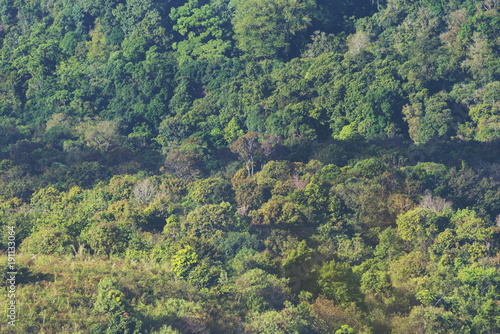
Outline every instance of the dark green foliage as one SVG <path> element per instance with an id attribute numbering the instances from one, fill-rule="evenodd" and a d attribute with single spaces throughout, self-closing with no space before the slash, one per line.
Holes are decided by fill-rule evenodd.
<path id="1" fill-rule="evenodd" d="M 354 302 L 361 303 L 363 297 L 360 290 L 360 284 L 359 280 L 353 272 L 348 263 L 339 263 L 333 260 L 324 264 L 319 271 L 318 284 L 323 294 L 338 304 L 347 304 L 350 302 Z"/>
<path id="2" fill-rule="evenodd" d="M 360 177 L 373 178 L 379 176 L 386 170 L 386 166 L 382 163 L 372 158 L 373 159 L 364 160 L 357 162 L 355 166 L 349 171 L 356 177 Z"/>
<path id="3" fill-rule="evenodd" d="M 262 251 L 264 247 L 263 243 L 256 236 L 251 234 L 247 232 L 229 232 L 225 237 L 225 238 L 217 240 L 216 242 L 219 246 L 220 252 L 225 255 L 227 259 L 233 258 L 243 249 L 252 249 L 258 251 Z"/>

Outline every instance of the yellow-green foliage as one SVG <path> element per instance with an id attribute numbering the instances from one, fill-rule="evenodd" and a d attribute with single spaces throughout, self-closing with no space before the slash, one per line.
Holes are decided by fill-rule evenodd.
<path id="1" fill-rule="evenodd" d="M 171 261 L 172 269 L 177 275 L 181 277 L 185 277 L 187 273 L 198 261 L 198 257 L 196 253 L 191 246 L 187 245 L 185 247 L 177 251 L 175 255 L 172 257 Z"/>

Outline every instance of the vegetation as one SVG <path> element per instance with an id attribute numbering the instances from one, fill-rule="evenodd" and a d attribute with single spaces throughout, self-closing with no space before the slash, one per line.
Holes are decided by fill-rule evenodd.
<path id="1" fill-rule="evenodd" d="M 50 1 L 0 0 L 0 214 L 2 275 L 6 280 L 9 227 L 14 227 L 16 242 L 16 327 L 0 322 L 2 333 L 412 333 L 500 333 L 500 15 L 495 1 L 451 0 L 447 1 L 207 0 L 172 1 L 120 0 L 56 0 Z M 8 300 L 8 289 L 1 289 L 0 298 Z"/>

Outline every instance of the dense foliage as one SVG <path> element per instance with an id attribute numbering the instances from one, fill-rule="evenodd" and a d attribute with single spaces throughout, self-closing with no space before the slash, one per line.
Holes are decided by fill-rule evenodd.
<path id="1" fill-rule="evenodd" d="M 7 250 L 8 226 L 15 226 L 18 251 L 17 319 L 15 328 L 2 321 L 0 327 L 4 333 L 472 333 L 500 333 L 500 16 L 495 1 L 451 0 L 447 1 L 227 0 L 151 1 L 143 0 L 0 0 L 0 229 L 0 250 Z M 2 276 L 7 275 L 7 257 L 2 255 Z M 3 289 L 0 298 L 7 300 L 7 290 Z"/>

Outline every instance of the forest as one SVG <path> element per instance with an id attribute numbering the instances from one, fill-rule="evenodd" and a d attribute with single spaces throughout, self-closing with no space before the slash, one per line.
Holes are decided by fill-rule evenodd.
<path id="1" fill-rule="evenodd" d="M 500 14 L 494 0 L 0 0 L 0 273 L 5 283 L 11 276 L 7 250 L 15 237 L 15 326 L 8 323 L 9 285 L 0 290 L 3 309 L 0 327 L 1 333 L 178 334 L 354 334 L 447 334 L 500 334 Z"/>

